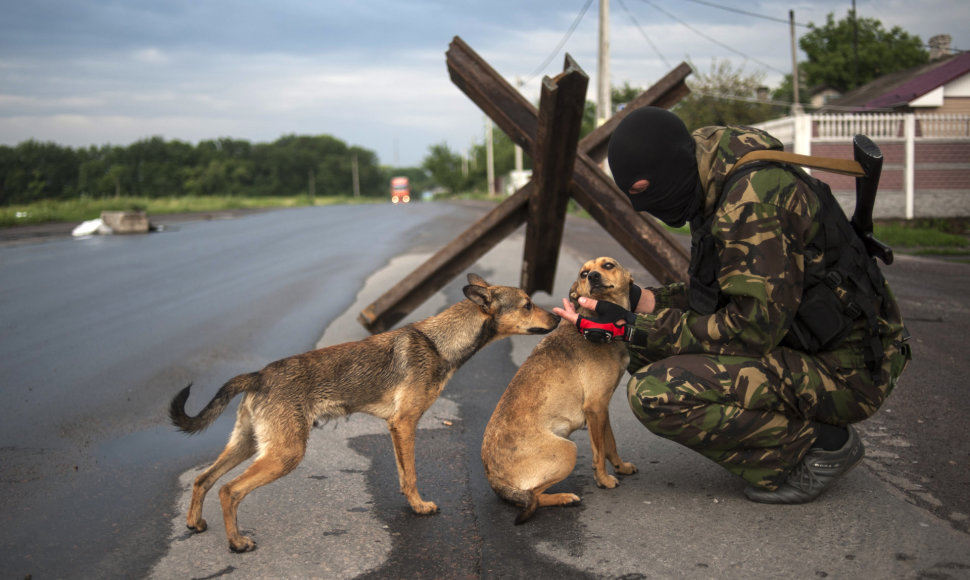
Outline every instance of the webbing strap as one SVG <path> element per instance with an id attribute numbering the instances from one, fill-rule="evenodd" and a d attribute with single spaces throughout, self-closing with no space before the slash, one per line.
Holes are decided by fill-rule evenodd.
<path id="1" fill-rule="evenodd" d="M 843 159 L 809 156 L 773 150 L 755 150 L 744 155 L 739 159 L 728 173 L 726 177 L 745 164 L 756 161 L 775 161 L 793 164 L 850 176 L 861 177 L 866 174 L 858 161 Z"/>

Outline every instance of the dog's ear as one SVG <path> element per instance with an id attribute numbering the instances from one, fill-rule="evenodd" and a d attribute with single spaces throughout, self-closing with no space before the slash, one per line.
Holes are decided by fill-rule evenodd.
<path id="1" fill-rule="evenodd" d="M 491 301 L 491 291 L 485 286 L 473 283 L 469 285 L 464 286 L 463 291 L 464 295 L 470 300 L 478 305 L 484 311 L 486 311 Z"/>
<path id="2" fill-rule="evenodd" d="M 490 286 L 488 282 L 478 275 L 473 273 L 468 273 L 467 277 L 469 284 L 479 286 L 486 287 Z"/>

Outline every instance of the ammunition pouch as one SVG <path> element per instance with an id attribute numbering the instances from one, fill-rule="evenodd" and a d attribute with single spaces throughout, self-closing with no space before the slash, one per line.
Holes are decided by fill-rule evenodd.
<path id="1" fill-rule="evenodd" d="M 802 300 L 788 333 L 783 339 L 782 344 L 811 354 L 834 349 L 845 339 L 853 327 L 855 318 L 861 315 L 863 311 L 853 302 L 845 306 L 835 293 L 835 289 L 842 279 L 838 272 L 829 272 L 825 283 L 810 287 L 803 293 Z"/>

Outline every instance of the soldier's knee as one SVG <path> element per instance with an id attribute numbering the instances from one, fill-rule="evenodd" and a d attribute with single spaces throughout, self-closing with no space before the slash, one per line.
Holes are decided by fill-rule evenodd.
<path id="1" fill-rule="evenodd" d="M 659 420 L 666 414 L 663 409 L 671 401 L 672 393 L 668 382 L 664 377 L 652 372 L 650 367 L 655 365 L 649 365 L 633 374 L 628 384 L 627 395 L 631 409 L 641 422 L 648 426 L 651 422 Z"/>

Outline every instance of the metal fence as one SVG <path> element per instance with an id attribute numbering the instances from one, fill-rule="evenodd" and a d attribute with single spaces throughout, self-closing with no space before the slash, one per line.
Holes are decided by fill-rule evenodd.
<path id="1" fill-rule="evenodd" d="M 948 138 L 970 138 L 970 115 L 946 114 L 920 114 L 875 113 L 871 114 L 827 114 L 811 116 L 814 127 L 815 138 L 819 140 L 840 140 L 862 132 L 873 139 L 887 140 L 907 138 L 907 125 L 912 124 L 914 129 L 911 137 L 919 139 Z"/>

